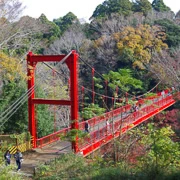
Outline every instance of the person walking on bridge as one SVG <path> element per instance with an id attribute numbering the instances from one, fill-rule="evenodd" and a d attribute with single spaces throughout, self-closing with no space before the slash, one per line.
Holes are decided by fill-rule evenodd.
<path id="1" fill-rule="evenodd" d="M 106 120 L 106 126 L 107 134 L 111 133 L 110 132 L 110 125 L 108 120 Z"/>
<path id="2" fill-rule="evenodd" d="M 23 160 L 23 158 L 22 154 L 18 148 L 14 156 L 14 157 L 16 161 L 17 167 L 17 171 L 20 171 L 21 167 L 21 164 Z"/>
<path id="3" fill-rule="evenodd" d="M 11 155 L 9 150 L 7 150 L 4 155 L 6 167 L 8 165 L 10 165 L 11 159 Z"/>
<path id="4" fill-rule="evenodd" d="M 165 98 L 165 92 L 164 89 L 161 93 L 162 98 Z"/>
<path id="5" fill-rule="evenodd" d="M 89 124 L 86 120 L 85 125 L 85 132 L 89 133 Z"/>

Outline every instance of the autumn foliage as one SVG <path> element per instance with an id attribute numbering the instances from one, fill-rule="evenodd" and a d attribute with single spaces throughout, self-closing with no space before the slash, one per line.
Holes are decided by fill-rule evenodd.
<path id="1" fill-rule="evenodd" d="M 123 28 L 125 29 L 121 32 L 117 33 L 114 34 L 115 41 L 116 39 L 118 49 L 120 54 L 123 54 L 126 50 L 133 58 L 133 66 L 136 67 L 136 66 L 142 69 L 144 69 L 144 63 L 149 63 L 150 59 L 151 59 L 151 55 L 153 51 L 159 52 L 163 49 L 165 49 L 169 46 L 163 42 L 165 40 L 166 36 L 166 35 L 159 27 L 155 26 L 143 25 L 141 25 L 135 28 L 130 26 Z"/>
<path id="2" fill-rule="evenodd" d="M 18 60 L 18 59 L 10 57 L 4 53 L 2 52 L 0 52 L 0 73 L 1 77 L 5 80 L 13 81 L 17 78 L 24 78 L 24 79 L 26 78 L 26 74 L 24 73 L 22 65 Z"/>

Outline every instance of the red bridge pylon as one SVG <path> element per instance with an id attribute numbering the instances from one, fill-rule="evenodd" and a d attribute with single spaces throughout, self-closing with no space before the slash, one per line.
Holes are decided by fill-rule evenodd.
<path id="1" fill-rule="evenodd" d="M 31 52 L 28 53 L 27 58 L 27 65 L 28 85 L 28 92 L 30 91 L 32 92 L 29 97 L 28 100 L 28 116 L 29 122 L 28 127 L 29 125 L 29 130 L 33 138 L 33 148 L 37 148 L 37 131 L 35 115 L 35 104 L 39 104 L 60 105 L 66 105 L 71 106 L 71 121 L 72 119 L 71 128 L 74 129 L 78 129 L 78 68 L 77 64 L 78 60 L 78 55 L 75 50 L 73 50 L 67 55 L 35 55 Z M 70 71 L 70 100 L 59 100 L 45 99 L 35 98 L 35 88 L 34 90 L 35 84 L 35 69 L 38 62 L 57 62 L 66 63 Z M 76 141 L 72 143 L 72 147 L 75 153 L 78 151 L 78 146 L 77 141 Z"/>

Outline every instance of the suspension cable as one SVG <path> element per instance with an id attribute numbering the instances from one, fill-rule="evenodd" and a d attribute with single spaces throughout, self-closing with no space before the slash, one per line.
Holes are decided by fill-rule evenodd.
<path id="1" fill-rule="evenodd" d="M 33 86 L 29 89 L 9 107 L 0 115 L 0 122 L 1 122 L 5 119 L 6 119 L 0 126 L 1 128 L 10 118 L 11 117 L 16 113 L 16 112 L 25 102 L 27 97 L 29 98 L 35 90 L 38 87 L 34 85 L 35 86 Z M 58 64 L 63 64 L 68 57 L 72 54 L 72 51 L 64 57 Z M 51 69 L 52 69 L 52 67 L 46 63 L 42 62 Z M 55 70 L 54 71 L 58 74 L 62 76 L 62 74 L 61 74 Z M 63 76 L 66 78 L 68 77 Z"/>
<path id="2" fill-rule="evenodd" d="M 29 93 L 30 95 L 33 90 L 34 86 L 33 86 L 27 91 L 19 98 L 11 105 L 0 115 L 0 117 L 1 119 L 3 115 L 7 113 L 5 112 L 9 112 L 12 111 L 15 107 L 16 109 L 16 105 L 20 105 L 18 104 L 22 101 L 19 99 L 24 99 L 24 97 L 29 96 Z"/>
<path id="3" fill-rule="evenodd" d="M 64 77 L 65 79 L 69 79 L 67 78 L 69 77 L 65 76 L 58 71 L 54 68 L 48 64 L 44 62 L 42 62 L 42 63 L 52 70 L 54 70 L 54 72 L 55 72 L 59 75 Z"/>
<path id="4" fill-rule="evenodd" d="M 96 72 L 99 76 L 105 80 L 105 78 L 91 66 L 80 57 L 79 57 L 83 62 L 87 64 L 88 67 L 92 68 L 94 72 Z M 139 99 L 142 99 L 139 97 L 141 97 L 150 92 L 158 86 L 161 82 L 162 81 L 159 82 L 151 89 L 145 93 L 139 96 L 135 96 Z M 42 63 L 44 64 L 48 67 L 53 70 L 58 74 L 62 76 L 63 75 L 62 74 L 51 66 L 46 63 Z M 96 94 L 100 96 L 104 96 L 105 95 L 96 92 L 84 87 L 84 89 L 94 94 L 95 95 Z M 119 99 L 119 98 L 108 96 L 106 95 L 105 97 L 110 99 L 115 98 L 115 99 Z M 134 95 L 128 93 L 128 95 L 129 95 L 134 98 Z M 63 77 L 67 78 L 68 77 L 64 76 Z M 126 91 L 125 93 L 127 93 Z"/>
<path id="5" fill-rule="evenodd" d="M 27 98 L 29 98 L 32 94 L 37 88 L 37 87 L 38 86 L 34 85 L 19 98 L 7 109 L 0 115 L 0 122 L 1 122 L 6 118 L 7 118 L 0 126 L 1 128 L 2 126 L 2 125 L 8 121 L 17 111 L 25 102 Z M 4 115 L 5 114 L 7 115 Z"/>
<path id="6" fill-rule="evenodd" d="M 79 56 L 79 57 L 89 68 L 94 69 L 94 73 L 95 71 L 97 75 L 98 74 L 102 79 L 107 80 L 98 72 L 90 65 L 84 60 Z M 136 96 L 138 99 L 142 99 L 140 97 L 144 96 L 145 94 L 149 93 L 155 89 L 162 81 L 161 79 L 154 87 L 145 93 L 141 95 L 137 96 Z M 132 97 L 134 97 L 134 95 L 129 93 L 127 94 L 130 95 Z M 128 93 L 126 92 L 124 90 L 124 93 Z M 123 93 L 123 90 L 121 90 L 122 91 Z"/>
<path id="7" fill-rule="evenodd" d="M 35 88 L 33 86 L 32 88 L 28 93 L 24 93 L 26 94 L 24 97 L 24 94 L 22 98 L 21 96 L 16 102 L 17 103 L 13 103 L 7 110 L 6 108 L 6 111 L 1 114 L 0 122 L 1 122 L 10 115 L 10 116 L 12 116 L 14 114 L 14 110 L 17 109 L 18 109 L 23 105 L 27 98 L 28 97 L 29 98 L 33 92 Z M 8 111 L 8 112 L 5 116 L 4 114 Z M 13 114 L 11 115 L 9 114 Z"/>
<path id="8" fill-rule="evenodd" d="M 14 114 L 23 104 L 26 100 L 26 96 L 27 97 L 29 98 L 34 90 L 38 87 L 34 85 L 35 86 L 33 86 L 19 98 L 7 109 L 0 115 L 0 122 L 1 122 L 6 118 L 8 119 L 6 120 L 0 125 L 1 128 L 2 126 L 6 121 L 7 123 L 7 120 L 14 115 Z M 59 75 L 62 76 L 67 79 L 67 78 L 68 77 L 64 76 L 56 70 L 46 63 L 44 61 L 43 64 L 44 64 L 48 67 L 54 71 Z M 159 82 L 150 90 L 143 94 L 139 96 L 136 97 L 139 98 L 150 92 L 156 88 L 161 82 L 161 81 Z M 84 89 L 88 91 L 98 95 L 101 96 L 105 96 L 101 94 L 84 87 Z M 62 59 L 63 60 L 59 62 L 60 64 L 64 63 L 65 60 L 69 57 L 72 52 L 72 50 L 67 56 Z M 95 69 L 91 66 L 80 57 L 79 57 L 84 63 L 92 69 Z M 101 74 L 94 70 L 94 72 L 96 72 L 101 78 L 105 79 Z M 109 98 L 120 99 L 115 97 L 106 96 L 106 98 Z M 129 95 L 134 97 L 134 95 L 128 93 Z M 4 116 L 2 115 L 7 114 Z M 13 113 L 11 112 L 14 111 Z"/>

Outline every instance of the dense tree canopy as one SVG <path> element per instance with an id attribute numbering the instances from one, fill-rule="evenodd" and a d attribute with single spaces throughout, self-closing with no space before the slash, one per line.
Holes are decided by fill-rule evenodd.
<path id="1" fill-rule="evenodd" d="M 153 0 L 152 5 L 153 8 L 157 11 L 161 12 L 166 11 L 170 11 L 171 9 L 167 6 L 164 4 L 163 0 Z"/>
<path id="2" fill-rule="evenodd" d="M 43 25 L 44 24 L 48 26 L 49 26 L 49 31 L 43 34 L 43 37 L 47 39 L 51 43 L 59 37 L 61 32 L 59 28 L 55 23 L 48 20 L 44 14 L 40 14 L 42 15 L 39 17 L 40 23 L 41 21 Z"/>
<path id="3" fill-rule="evenodd" d="M 24 71 L 23 73 L 23 69 L 22 64 L 18 63 L 18 59 L 17 59 L 10 57 L 4 53 L 2 52 L 0 52 L 0 75 L 3 80 L 7 82 L 8 81 L 14 81 L 18 79 L 19 79 L 23 78 L 22 79 L 26 80 L 26 75 Z"/>
<path id="4" fill-rule="evenodd" d="M 131 91 L 139 89 L 142 89 L 142 81 L 139 80 L 134 77 L 133 78 L 133 74 L 131 70 L 129 69 L 119 69 L 118 72 L 109 71 L 109 73 L 105 75 L 103 75 L 104 77 L 108 82 L 108 86 L 112 88 L 115 91 L 117 87 L 123 92 L 124 95 L 124 92 L 129 92 L 131 88 Z"/>
<path id="5" fill-rule="evenodd" d="M 166 34 L 166 38 L 165 42 L 167 43 L 169 47 L 178 47 L 180 44 L 179 45 L 180 41 L 180 26 L 176 24 L 172 21 L 167 19 L 163 19 L 155 21 L 155 23 L 163 27 L 164 30 Z"/>
<path id="6" fill-rule="evenodd" d="M 58 26 L 61 31 L 61 34 L 65 32 L 73 23 L 77 23 L 78 21 L 77 16 L 76 16 L 71 12 L 68 13 L 64 16 L 57 19 L 54 19 L 53 22 Z"/>
<path id="7" fill-rule="evenodd" d="M 149 63 L 149 62 L 151 58 L 151 53 L 154 51 L 160 52 L 162 48 L 163 49 L 168 47 L 167 46 L 163 41 L 166 37 L 164 32 L 162 32 L 159 28 L 155 26 L 151 27 L 147 25 L 140 25 L 139 27 L 135 28 L 131 27 L 127 27 L 121 32 L 114 35 L 117 42 L 117 46 L 120 53 L 121 54 L 127 54 L 127 56 L 130 56 L 132 61 L 133 61 L 133 66 L 136 66 L 142 69 L 144 68 L 144 64 Z"/>
<path id="8" fill-rule="evenodd" d="M 149 14 L 148 13 L 148 10 L 149 12 L 152 8 L 152 7 L 149 1 L 147 0 L 135 0 L 137 1 L 133 2 L 133 11 L 137 12 L 141 12 L 145 15 Z"/>
<path id="9" fill-rule="evenodd" d="M 117 13 L 123 15 L 128 15 L 132 12 L 131 8 L 132 10 L 132 3 L 128 0 L 107 0 L 102 3 L 103 4 L 98 5 L 91 18 L 101 18 L 106 16 L 106 15 L 108 16 L 113 13 Z"/>

